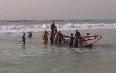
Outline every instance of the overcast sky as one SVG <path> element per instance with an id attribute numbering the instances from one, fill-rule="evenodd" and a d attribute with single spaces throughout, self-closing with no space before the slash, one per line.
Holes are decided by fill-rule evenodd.
<path id="1" fill-rule="evenodd" d="M 72 19 L 116 19 L 116 0 L 0 0 L 0 20 L 22 20 L 26 19 L 27 20 L 54 20 L 61 19 L 59 20 Z"/>

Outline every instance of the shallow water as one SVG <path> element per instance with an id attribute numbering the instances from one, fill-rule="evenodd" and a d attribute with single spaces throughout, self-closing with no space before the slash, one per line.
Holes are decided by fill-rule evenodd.
<path id="1" fill-rule="evenodd" d="M 116 46 L 116 37 L 115 39 L 116 34 L 116 30 L 100 30 L 86 31 L 82 30 L 80 31 L 82 35 L 85 35 L 85 33 L 89 32 L 92 34 L 98 34 L 102 36 L 103 37 L 101 40 L 94 44 L 92 48 L 70 48 L 66 45 L 62 46 L 56 45 L 50 45 L 49 42 L 46 46 L 42 44 L 42 36 L 41 38 L 42 33 L 33 33 L 33 35 L 32 39 L 27 38 L 27 35 L 26 38 L 26 45 L 22 47 L 21 38 L 22 33 L 18 34 L 1 34 L 0 37 L 0 47 L 1 45 L 0 52 L 0 73 L 115 73 L 116 67 Z M 62 34 L 70 35 L 71 32 L 74 33 L 74 31 L 66 31 L 61 33 L 64 33 Z"/>

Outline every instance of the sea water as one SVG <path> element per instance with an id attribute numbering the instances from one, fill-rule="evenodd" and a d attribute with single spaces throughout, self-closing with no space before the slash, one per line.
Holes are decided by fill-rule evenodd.
<path id="1" fill-rule="evenodd" d="M 97 35 L 101 35 L 102 37 L 103 38 L 96 43 L 94 43 L 92 48 L 69 48 L 67 44 L 59 45 L 50 45 L 50 41 L 49 40 L 47 45 L 43 45 L 42 40 L 42 32 L 46 30 L 49 32 L 50 32 L 50 28 L 53 21 L 41 21 L 33 20 L 35 21 L 29 20 L 31 21 L 24 20 L 22 21 L 0 21 L 0 73 L 115 73 L 116 69 L 116 40 L 115 42 L 116 38 L 116 21 L 114 20 L 75 20 L 65 21 L 61 20 L 59 21 L 55 21 L 55 24 L 60 31 L 64 34 L 70 36 L 70 33 L 75 33 L 75 30 L 81 31 L 80 32 L 82 36 L 89 32 L 90 34 Z M 21 38 L 24 32 L 26 33 L 26 45 L 22 45 L 22 40 Z M 27 35 L 30 30 L 33 34 L 32 38 L 31 39 L 27 37 Z"/>

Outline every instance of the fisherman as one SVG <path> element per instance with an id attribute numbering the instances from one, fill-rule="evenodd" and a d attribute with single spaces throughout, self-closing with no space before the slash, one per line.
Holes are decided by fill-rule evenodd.
<path id="1" fill-rule="evenodd" d="M 54 33 L 54 28 L 55 26 L 54 21 L 51 26 L 51 29 Z"/>
<path id="2" fill-rule="evenodd" d="M 54 27 L 54 41 L 56 45 L 58 41 L 58 36 L 57 27 Z"/>
<path id="3" fill-rule="evenodd" d="M 25 40 L 26 42 L 25 36 L 25 32 L 22 37 L 22 44 L 25 45 Z"/>
<path id="4" fill-rule="evenodd" d="M 30 38 L 32 38 L 32 32 L 29 31 L 28 36 Z"/>
<path id="5" fill-rule="evenodd" d="M 78 39 L 79 40 L 75 42 L 76 44 L 77 46 L 81 38 L 81 35 L 79 31 L 77 29 L 75 35 Z"/>
<path id="6" fill-rule="evenodd" d="M 63 38 L 62 34 L 59 30 L 58 35 L 58 44 L 62 45 L 61 44 L 63 43 L 61 43 Z"/>
<path id="7" fill-rule="evenodd" d="M 79 40 L 81 37 L 81 35 L 79 31 L 77 29 L 75 34 L 78 38 Z"/>
<path id="8" fill-rule="evenodd" d="M 53 31 L 51 31 L 50 38 L 50 43 L 53 44 L 54 42 L 54 35 Z"/>
<path id="9" fill-rule="evenodd" d="M 69 46 L 72 47 L 73 46 L 73 42 L 74 38 L 72 32 L 71 35 L 69 43 Z"/>
<path id="10" fill-rule="evenodd" d="M 48 34 L 49 34 L 45 29 L 45 31 L 42 36 L 43 38 L 43 43 L 46 44 L 47 44 L 48 40 Z"/>
<path id="11" fill-rule="evenodd" d="M 54 37 L 54 41 L 56 45 L 58 42 L 58 33 L 55 33 Z"/>
<path id="12" fill-rule="evenodd" d="M 54 30 L 54 34 L 58 33 L 57 32 L 57 27 L 55 25 Z"/>
<path id="13" fill-rule="evenodd" d="M 78 38 L 75 33 L 74 42 L 74 47 L 78 47 Z"/>

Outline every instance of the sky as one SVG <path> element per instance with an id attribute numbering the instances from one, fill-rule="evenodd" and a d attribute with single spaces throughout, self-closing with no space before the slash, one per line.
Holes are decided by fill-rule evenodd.
<path id="1" fill-rule="evenodd" d="M 86 19 L 116 19 L 116 0 L 0 0 L 0 20 L 68 20 L 75 19 L 73 20 Z"/>

